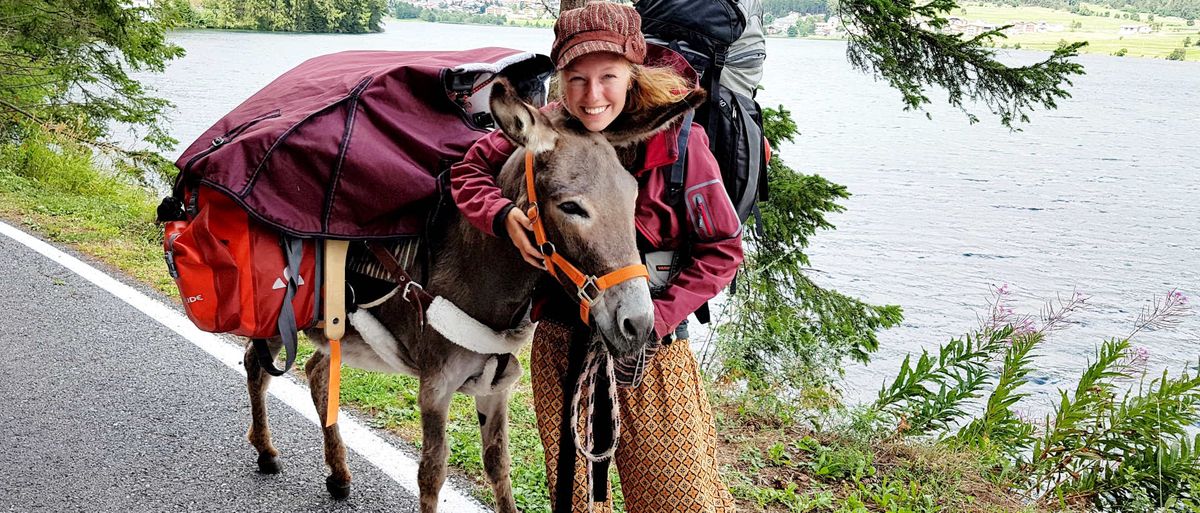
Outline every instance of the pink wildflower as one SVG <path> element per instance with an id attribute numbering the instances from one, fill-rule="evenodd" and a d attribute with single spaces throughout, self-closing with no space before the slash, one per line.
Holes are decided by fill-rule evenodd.
<path id="1" fill-rule="evenodd" d="M 1148 348 L 1141 346 L 1136 346 L 1126 355 L 1126 365 L 1132 369 L 1144 371 L 1146 370 L 1150 355 Z"/>

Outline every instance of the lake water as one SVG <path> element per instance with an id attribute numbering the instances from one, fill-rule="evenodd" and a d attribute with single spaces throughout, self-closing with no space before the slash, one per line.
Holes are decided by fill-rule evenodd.
<path id="1" fill-rule="evenodd" d="M 1080 57 L 1087 70 L 1055 112 L 1035 112 L 1023 132 L 1011 132 L 976 108 L 983 122 L 972 126 L 953 107 L 931 105 L 932 121 L 924 113 L 904 112 L 898 93 L 849 67 L 842 42 L 771 39 L 760 101 L 765 106 L 785 105 L 793 114 L 803 135 L 778 150 L 792 167 L 846 185 L 854 197 L 844 202 L 846 212 L 830 217 L 838 230 L 817 234 L 809 251 L 817 282 L 876 304 L 900 304 L 906 312 L 904 325 L 880 334 L 881 348 L 871 365 L 848 368 L 845 386 L 850 399 L 869 399 L 907 353 L 934 346 L 977 326 L 992 285 L 1008 284 L 1019 312 L 1036 313 L 1045 300 L 1079 291 L 1089 296 L 1090 309 L 1072 317 L 1073 326 L 1056 334 L 1042 347 L 1029 409 L 1045 409 L 1047 394 L 1069 385 L 1102 339 L 1128 334 L 1141 308 L 1175 288 L 1200 302 L 1200 64 L 1097 56 Z M 165 74 L 141 77 L 177 106 L 168 126 L 183 148 L 226 112 L 281 73 L 312 56 L 350 49 L 423 50 L 504 46 L 546 53 L 552 40 L 551 30 L 393 22 L 385 33 L 366 35 L 321 35 L 186 31 L 171 35 L 189 54 L 171 65 Z M 1141 333 L 1134 342 L 1150 351 L 1149 368 L 1178 370 L 1200 357 L 1200 312 L 1193 311 L 1176 328 Z M 1036 60 L 1041 54 L 1020 51 L 1008 56 L 1018 62 Z"/>

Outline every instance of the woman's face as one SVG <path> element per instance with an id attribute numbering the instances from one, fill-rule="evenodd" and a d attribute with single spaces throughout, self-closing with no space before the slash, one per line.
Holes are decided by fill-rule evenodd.
<path id="1" fill-rule="evenodd" d="M 562 77 L 565 103 L 570 114 L 579 119 L 588 130 L 595 132 L 602 131 L 623 112 L 632 78 L 632 68 L 630 62 L 622 56 L 612 53 L 598 52 L 582 56 L 572 61 L 563 71 Z"/>

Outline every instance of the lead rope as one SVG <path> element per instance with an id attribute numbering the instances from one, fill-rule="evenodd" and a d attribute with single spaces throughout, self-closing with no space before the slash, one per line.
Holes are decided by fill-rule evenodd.
<path id="1" fill-rule="evenodd" d="M 619 409 L 619 402 L 612 358 L 608 352 L 598 349 L 593 349 L 588 352 L 583 369 L 577 381 L 572 400 L 571 426 L 576 448 L 587 460 L 586 467 L 588 498 L 588 512 L 592 513 L 594 506 L 594 487 L 592 481 L 592 464 L 609 460 L 615 454 L 620 436 L 621 427 Z M 594 419 L 596 378 L 602 365 L 608 379 L 608 394 L 610 402 L 610 419 L 613 430 L 611 445 L 601 453 L 595 453 L 595 439 L 590 419 Z M 580 432 L 579 423 L 580 401 L 585 391 L 591 399 L 588 404 L 587 415 L 584 419 L 589 421 L 583 433 Z"/>

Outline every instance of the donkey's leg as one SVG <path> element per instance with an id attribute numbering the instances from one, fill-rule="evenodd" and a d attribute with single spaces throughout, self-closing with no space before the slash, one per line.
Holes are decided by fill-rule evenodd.
<path id="1" fill-rule="evenodd" d="M 337 424 L 329 427 L 323 427 L 324 449 L 325 461 L 332 473 L 326 480 L 327 490 L 336 499 L 344 499 L 349 496 L 351 476 L 346 460 L 346 450 Z M 315 352 L 305 365 L 310 391 L 322 425 L 326 422 L 328 398 L 329 376 L 329 357 L 323 353 Z"/>
<path id="2" fill-rule="evenodd" d="M 483 451 L 482 457 L 485 473 L 495 495 L 498 513 L 517 513 L 513 494 L 510 473 L 511 462 L 508 446 L 508 404 L 510 396 L 510 389 L 506 387 L 494 394 L 475 398 L 480 428 Z"/>
<path id="3" fill-rule="evenodd" d="M 445 437 L 449 405 L 455 389 L 450 387 L 439 378 L 421 378 L 419 402 L 423 432 L 422 449 L 418 472 L 421 513 L 436 513 L 439 493 L 446 479 L 448 451 Z"/>
<path id="4" fill-rule="evenodd" d="M 258 453 L 258 464 L 260 473 L 273 474 L 280 472 L 280 467 L 277 457 L 279 453 L 271 442 L 271 435 L 269 427 L 265 393 L 271 377 L 262 367 L 254 350 L 253 342 L 247 342 L 243 363 L 247 373 L 247 383 L 251 406 L 252 420 L 247 436 L 249 441 Z M 268 339 L 268 347 L 273 358 L 282 349 L 282 343 L 277 339 Z"/>

